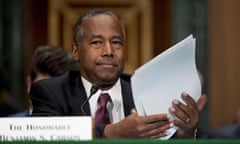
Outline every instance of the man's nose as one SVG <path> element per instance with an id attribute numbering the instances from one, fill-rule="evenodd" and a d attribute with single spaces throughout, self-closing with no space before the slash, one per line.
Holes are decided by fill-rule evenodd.
<path id="1" fill-rule="evenodd" d="M 103 55 L 113 55 L 113 50 L 111 46 L 111 43 L 108 42 L 104 44 L 103 51 Z"/>

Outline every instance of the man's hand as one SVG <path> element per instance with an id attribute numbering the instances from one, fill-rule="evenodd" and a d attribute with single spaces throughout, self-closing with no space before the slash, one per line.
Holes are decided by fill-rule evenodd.
<path id="1" fill-rule="evenodd" d="M 172 105 L 173 106 L 169 108 L 169 112 L 176 116 L 178 118 L 174 120 L 174 124 L 179 127 L 179 130 L 177 132 L 177 136 L 183 138 L 193 138 L 195 135 L 195 130 L 199 121 L 199 110 L 197 104 L 192 97 L 190 97 L 187 93 L 183 92 L 182 94 L 182 98 L 186 104 L 184 104 L 178 100 L 173 100 Z"/>
<path id="2" fill-rule="evenodd" d="M 197 102 L 198 110 L 201 111 L 203 109 L 206 104 L 208 100 L 208 99 L 206 95 L 207 94 L 202 94 L 198 100 Z"/>
<path id="3" fill-rule="evenodd" d="M 174 125 L 172 121 L 170 121 L 170 116 L 167 114 L 161 114 L 146 116 L 140 116 L 135 112 L 134 112 L 123 120 L 115 124 L 111 124 L 106 126 L 104 132 L 104 136 L 107 138 L 156 138 L 168 135 L 167 130 Z"/>

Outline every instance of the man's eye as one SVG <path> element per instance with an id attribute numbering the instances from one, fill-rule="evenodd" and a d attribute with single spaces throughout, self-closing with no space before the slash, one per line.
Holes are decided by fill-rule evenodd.
<path id="1" fill-rule="evenodd" d="M 99 41 L 92 41 L 91 44 L 94 45 L 99 45 L 103 42 Z"/>
<path id="2" fill-rule="evenodd" d="M 122 45 L 122 42 L 120 41 L 112 41 L 112 44 L 117 45 Z"/>

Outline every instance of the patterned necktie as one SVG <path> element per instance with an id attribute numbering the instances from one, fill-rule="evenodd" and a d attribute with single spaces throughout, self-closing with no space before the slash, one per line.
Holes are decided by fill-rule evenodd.
<path id="1" fill-rule="evenodd" d="M 103 93 L 99 96 L 98 100 L 98 104 L 99 106 L 96 112 L 95 117 L 95 123 L 99 125 L 109 124 L 110 123 L 109 114 L 107 109 L 107 105 L 108 101 L 111 101 L 111 99 L 109 95 L 110 94 L 104 93 Z"/>

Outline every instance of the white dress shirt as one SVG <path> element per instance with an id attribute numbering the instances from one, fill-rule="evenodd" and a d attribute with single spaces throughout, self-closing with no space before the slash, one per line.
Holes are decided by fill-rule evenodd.
<path id="1" fill-rule="evenodd" d="M 111 123 L 115 123 L 123 119 L 124 119 L 124 110 L 123 105 L 122 94 L 120 80 L 119 78 L 118 80 L 114 86 L 110 89 L 106 91 L 103 91 L 99 89 L 96 93 L 92 95 L 92 96 L 89 100 L 91 114 L 94 118 L 97 109 L 98 107 L 97 101 L 101 93 L 107 93 L 110 95 L 111 99 L 112 102 L 108 102 L 107 106 L 108 112 L 109 110 L 110 119 Z M 81 77 L 82 79 L 83 85 L 85 89 L 88 98 L 90 95 L 90 90 L 92 86 L 92 84 L 88 81 L 85 78 Z"/>

